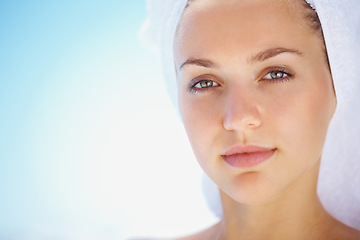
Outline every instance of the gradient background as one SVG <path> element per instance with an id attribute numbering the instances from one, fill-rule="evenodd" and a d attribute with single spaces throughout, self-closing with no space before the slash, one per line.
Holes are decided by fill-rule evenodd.
<path id="1" fill-rule="evenodd" d="M 138 38 L 139 29 L 146 16 L 146 1 L 107 0 L 103 1 L 82 0 L 26 1 L 0 0 L 0 240 L 83 239 L 125 239 L 131 236 L 175 236 L 199 230 L 216 221 L 208 211 L 202 197 L 200 182 L 201 171 L 192 154 L 176 110 L 172 107 L 161 78 L 160 65 L 157 57 L 140 45 Z"/>

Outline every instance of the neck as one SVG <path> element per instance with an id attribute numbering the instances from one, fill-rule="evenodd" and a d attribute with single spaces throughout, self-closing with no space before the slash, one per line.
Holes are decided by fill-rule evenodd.
<path id="1" fill-rule="evenodd" d="M 327 231 L 329 227 L 334 220 L 324 209 L 317 195 L 317 180 L 320 161 L 318 163 L 287 189 L 279 196 L 265 203 L 256 205 L 242 204 L 234 200 L 222 191 L 221 196 L 224 214 L 224 219 L 222 223 L 222 229 L 223 233 L 222 238 L 227 240 L 242 239 L 318 239 L 322 233 Z"/>

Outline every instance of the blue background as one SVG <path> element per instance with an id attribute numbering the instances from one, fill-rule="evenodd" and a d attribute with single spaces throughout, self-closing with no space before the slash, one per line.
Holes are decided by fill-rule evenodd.
<path id="1" fill-rule="evenodd" d="M 161 79 L 161 70 L 158 58 L 139 43 L 139 30 L 146 16 L 146 1 L 80 1 L 36 1 L 12 1 L 0 0 L 0 239 L 123 239 L 133 236 L 175 236 L 196 231 L 216 221 L 207 210 L 202 197 L 200 182 L 201 171 L 193 157 L 179 118 L 168 98 Z"/>

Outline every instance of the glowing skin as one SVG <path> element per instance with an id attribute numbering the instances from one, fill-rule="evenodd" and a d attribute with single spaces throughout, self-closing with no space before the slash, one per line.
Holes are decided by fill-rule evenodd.
<path id="1" fill-rule="evenodd" d="M 323 45 L 318 35 L 304 23 L 300 22 L 282 1 L 254 0 L 207 1 L 197 0 L 185 11 L 175 39 L 175 62 L 178 73 L 179 99 L 179 106 L 186 130 L 197 159 L 204 170 L 226 194 L 239 203 L 250 205 L 262 204 L 281 196 L 301 182 L 306 183 L 311 188 L 316 189 L 319 162 L 328 126 L 336 107 L 336 100 L 332 85 L 331 75 L 325 60 Z M 242 147 L 251 145 L 271 149 L 275 152 L 266 160 L 249 167 L 235 167 L 228 164 L 222 156 L 229 148 L 238 146 Z"/>

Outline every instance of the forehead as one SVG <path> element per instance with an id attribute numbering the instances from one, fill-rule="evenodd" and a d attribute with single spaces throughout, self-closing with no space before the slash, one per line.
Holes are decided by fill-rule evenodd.
<path id="1" fill-rule="evenodd" d="M 299 5 L 297 0 L 293 0 L 290 4 L 289 0 L 210 0 L 192 0 L 186 8 L 180 21 L 177 31 L 178 36 L 185 31 L 189 30 L 189 26 L 194 27 L 197 23 L 202 24 L 202 28 L 208 26 L 209 28 L 220 27 L 226 30 L 225 26 L 229 24 L 235 24 L 239 27 L 244 27 L 247 25 L 254 25 L 260 22 L 262 25 L 279 24 L 278 20 L 287 20 L 294 24 L 295 27 L 299 27 L 303 25 L 305 19 L 301 19 L 300 7 L 295 8 L 295 5 Z M 272 27 L 274 28 L 278 25 L 274 25 Z"/>
<path id="2" fill-rule="evenodd" d="M 186 5 L 184 12 L 184 16 L 189 8 L 192 11 L 205 11 L 209 9 L 213 9 L 214 7 L 218 10 L 220 10 L 219 7 L 229 7 L 233 9 L 235 8 L 237 9 L 252 8 L 259 11 L 269 9 L 270 6 L 276 8 L 278 8 L 289 11 L 291 10 L 293 15 L 295 10 L 300 10 L 300 5 L 304 6 L 306 0 L 188 0 L 187 7 Z M 212 12 L 216 14 L 216 11 Z M 242 14 L 246 14 L 243 11 Z"/>
<path id="3" fill-rule="evenodd" d="M 208 51 L 235 52 L 245 52 L 249 47 L 261 49 L 271 47 L 283 47 L 292 48 L 292 44 L 305 47 L 305 43 L 297 36 L 313 35 L 309 27 L 301 21 L 299 21 L 299 15 L 287 0 L 228 0 L 224 1 L 216 0 L 194 0 L 186 9 L 179 24 L 178 30 L 175 37 L 175 50 L 178 56 L 186 52 L 196 55 L 200 55 Z M 239 49 L 233 49 L 234 46 Z"/>

